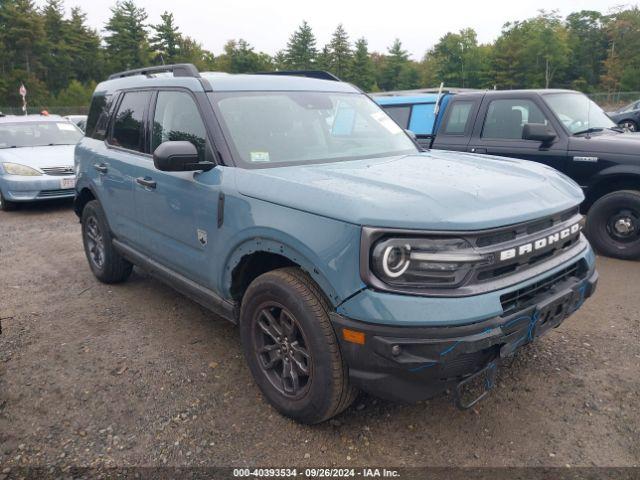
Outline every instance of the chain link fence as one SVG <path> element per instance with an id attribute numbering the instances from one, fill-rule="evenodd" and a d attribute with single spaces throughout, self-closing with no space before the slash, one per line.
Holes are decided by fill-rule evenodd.
<path id="1" fill-rule="evenodd" d="M 27 105 L 27 114 L 37 114 L 45 110 L 50 114 L 54 114 L 63 116 L 72 115 L 88 115 L 89 106 L 64 107 L 46 106 L 33 106 Z M 6 115 L 25 115 L 21 107 L 0 107 L 0 112 Z"/>
<path id="2" fill-rule="evenodd" d="M 638 100 L 640 100 L 640 92 L 604 92 L 589 94 L 588 96 L 604 110 L 608 112 L 617 110 Z"/>

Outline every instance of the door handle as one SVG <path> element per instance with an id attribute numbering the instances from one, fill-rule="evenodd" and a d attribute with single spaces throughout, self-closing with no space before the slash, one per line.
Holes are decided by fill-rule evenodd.
<path id="1" fill-rule="evenodd" d="M 93 166 L 95 170 L 99 172 L 100 173 L 104 174 L 108 172 L 108 168 L 106 165 L 102 164 L 94 164 Z"/>
<path id="2" fill-rule="evenodd" d="M 484 154 L 488 153 L 486 148 L 482 148 L 472 147 L 470 150 L 471 153 Z"/>
<path id="3" fill-rule="evenodd" d="M 137 183 L 145 187 L 151 189 L 155 189 L 157 185 L 156 181 L 155 181 L 148 177 L 140 177 L 136 179 Z"/>

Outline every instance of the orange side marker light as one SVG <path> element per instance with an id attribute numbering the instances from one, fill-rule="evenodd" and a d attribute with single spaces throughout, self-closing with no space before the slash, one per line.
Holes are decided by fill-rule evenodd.
<path id="1" fill-rule="evenodd" d="M 365 333 L 345 328 L 341 331 L 343 332 L 343 337 L 345 341 L 361 345 L 365 345 Z"/>

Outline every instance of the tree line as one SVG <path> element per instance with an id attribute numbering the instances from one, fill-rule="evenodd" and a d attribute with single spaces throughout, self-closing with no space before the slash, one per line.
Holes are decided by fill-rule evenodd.
<path id="1" fill-rule="evenodd" d="M 619 8 L 606 14 L 589 10 L 575 12 L 563 18 L 556 12 L 541 11 L 533 18 L 506 23 L 497 39 L 490 43 L 479 43 L 472 27 L 446 34 L 417 61 L 410 58 L 399 39 L 395 39 L 384 53 L 370 51 L 366 38 L 352 39 L 342 24 L 338 25 L 327 45 L 320 46 L 310 25 L 305 21 L 292 33 L 283 49 L 272 55 L 258 51 L 244 39 L 229 39 L 218 56 L 207 50 L 195 39 L 181 32 L 171 12 L 164 12 L 155 23 L 149 19 L 147 12 L 132 0 L 118 1 L 111 9 L 111 14 L 101 33 L 88 26 L 86 13 L 74 6 L 67 15 L 64 0 L 49 0 L 40 8 L 31 0 L 0 0 L 0 105 L 15 106 L 22 104 L 17 87 L 24 82 L 32 105 L 71 106 L 86 105 L 96 84 L 110 73 L 144 66 L 186 62 L 195 64 L 199 69 L 238 73 L 291 69 L 310 69 L 327 70 L 367 91 L 410 89 L 438 86 L 441 82 L 450 87 L 511 89 L 563 87 L 589 92 L 600 91 L 612 92 L 640 90 L 640 10 L 636 7 Z"/>

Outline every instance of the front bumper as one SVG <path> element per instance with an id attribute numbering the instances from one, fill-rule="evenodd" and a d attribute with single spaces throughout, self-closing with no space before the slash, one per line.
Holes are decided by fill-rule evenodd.
<path id="1" fill-rule="evenodd" d="M 340 341 L 342 353 L 348 365 L 353 385 L 379 397 L 395 401 L 417 401 L 431 397 L 448 389 L 490 364 L 510 355 L 520 347 L 559 325 L 582 305 L 586 298 L 590 297 L 596 289 L 598 276 L 593 265 L 585 262 L 583 270 L 564 278 L 542 293 L 535 296 L 513 311 L 466 325 L 422 327 L 401 327 L 362 322 L 334 313 L 331 317 Z M 344 328 L 364 333 L 365 343 L 361 345 L 345 340 Z M 450 299 L 454 303 L 459 299 Z"/>
<path id="2" fill-rule="evenodd" d="M 60 198 L 69 198 L 75 196 L 75 188 L 64 188 L 63 179 L 67 182 L 72 180 L 75 182 L 75 175 L 63 176 L 53 176 L 49 175 L 33 176 L 1 175 L 0 178 L 0 188 L 5 199 L 14 202 L 24 202 Z"/>

